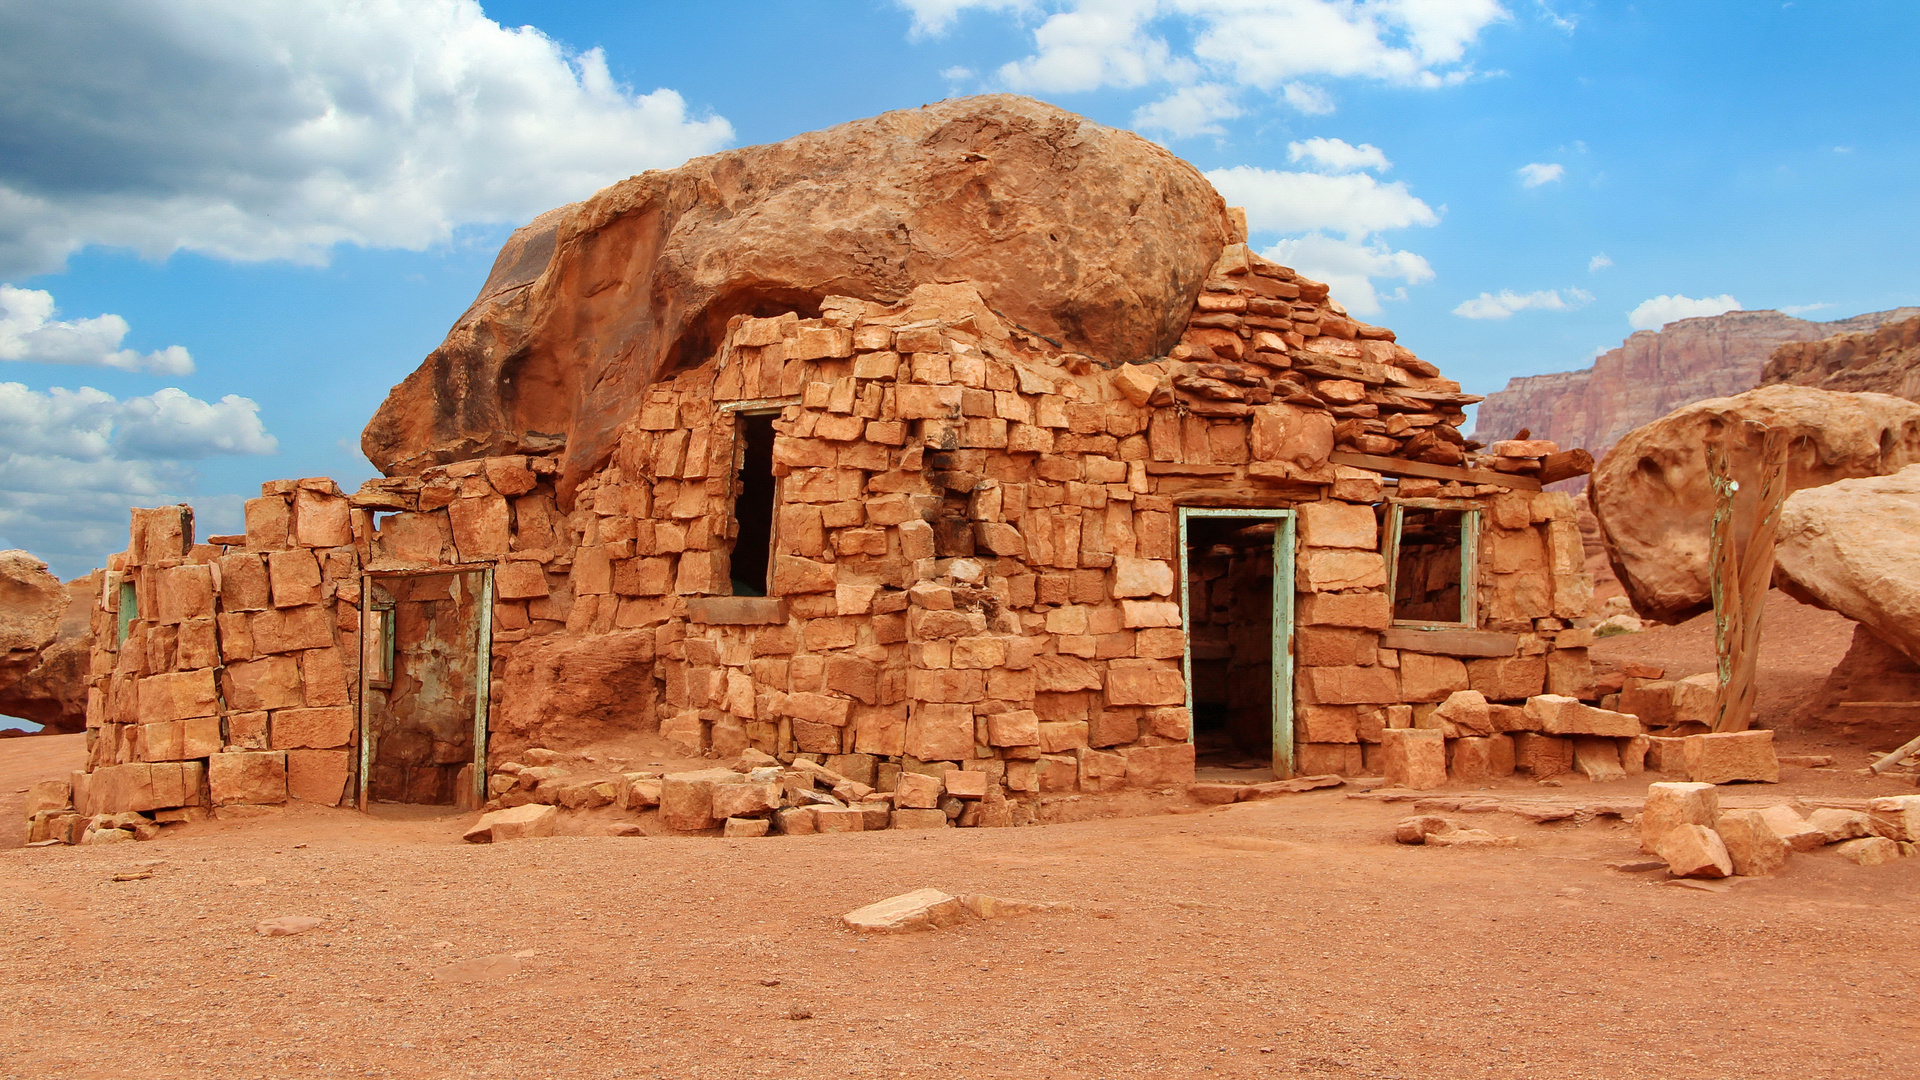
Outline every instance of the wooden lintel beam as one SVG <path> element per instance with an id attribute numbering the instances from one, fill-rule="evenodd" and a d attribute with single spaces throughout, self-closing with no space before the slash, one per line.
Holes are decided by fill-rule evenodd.
<path id="1" fill-rule="evenodd" d="M 1516 490 L 1542 491 L 1541 481 L 1528 477 L 1455 466 L 1438 465 L 1383 456 L 1335 450 L 1328 459 L 1334 464 L 1366 469 L 1394 476 L 1454 481 L 1463 483 L 1497 485 Z"/>

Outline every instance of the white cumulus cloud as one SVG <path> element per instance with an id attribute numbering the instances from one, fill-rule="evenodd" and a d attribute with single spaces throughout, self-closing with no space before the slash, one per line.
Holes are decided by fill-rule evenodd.
<path id="1" fill-rule="evenodd" d="M 1613 261 L 1606 253 L 1595 254 L 1589 261 L 1588 268 L 1590 273 L 1597 272 L 1615 265 Z"/>
<path id="2" fill-rule="evenodd" d="M 1657 330 L 1668 323 L 1685 318 L 1713 316 L 1741 308 L 1739 302 L 1730 295 L 1697 299 L 1678 294 L 1653 297 L 1636 306 L 1628 315 L 1630 325 L 1637 330 Z"/>
<path id="3" fill-rule="evenodd" d="M 95 388 L 34 390 L 20 383 L 0 382 L 0 546 L 26 548 L 69 577 L 98 565 L 104 554 L 125 548 L 128 508 L 186 501 L 199 479 L 192 463 L 218 455 L 263 455 L 277 452 L 277 440 L 264 428 L 255 402 L 232 394 L 210 403 L 173 388 L 122 400 Z M 193 500 L 212 531 L 226 531 L 238 521 L 238 497 Z"/>
<path id="4" fill-rule="evenodd" d="M 1306 115 L 1327 115 L 1335 111 L 1335 104 L 1331 94 L 1323 88 L 1300 82 L 1292 82 L 1282 88 L 1281 97 L 1286 104 Z"/>
<path id="5" fill-rule="evenodd" d="M 906 8 L 913 17 L 911 31 L 914 36 L 939 36 L 949 30 L 962 11 L 970 9 L 980 9 L 994 11 L 1022 10 L 1031 6 L 1031 0 L 897 0 L 899 6 Z"/>
<path id="6" fill-rule="evenodd" d="M 729 143 L 734 133 L 725 118 L 696 116 L 671 88 L 640 92 L 615 82 L 600 51 L 572 54 L 534 28 L 506 29 L 487 18 L 475 0 L 281 0 L 159 0 L 139 4 L 79 0 L 55 5 L 0 5 L 0 278 L 57 270 L 70 253 L 91 243 L 128 248 L 154 258 L 185 249 L 227 259 L 321 261 L 336 243 L 417 249 L 445 239 L 463 223 L 517 223 L 644 169 L 671 166 Z"/>
<path id="7" fill-rule="evenodd" d="M 1394 249 L 1381 240 L 1363 241 L 1329 236 L 1316 232 L 1300 237 L 1281 240 L 1262 253 L 1267 257 L 1330 285 L 1332 298 L 1341 302 L 1354 315 L 1373 315 L 1382 310 L 1382 293 L 1375 281 L 1399 281 L 1405 283 L 1385 295 L 1391 299 L 1405 299 L 1405 285 L 1424 283 L 1435 276 L 1430 264 L 1420 254 Z"/>
<path id="8" fill-rule="evenodd" d="M 1320 230 L 1339 232 L 1357 241 L 1374 232 L 1417 225 L 1437 225 L 1439 216 L 1401 182 L 1383 183 L 1367 173 L 1329 174 L 1270 170 L 1249 166 L 1236 166 L 1207 172 L 1206 176 L 1230 204 L 1247 208 L 1250 230 L 1287 233 Z"/>
<path id="9" fill-rule="evenodd" d="M 1179 88 L 1164 97 L 1135 111 L 1132 120 L 1135 130 L 1165 132 L 1172 138 L 1185 138 L 1201 135 L 1223 135 L 1226 131 L 1217 121 L 1239 117 L 1244 111 L 1236 101 L 1234 88 L 1217 83 L 1203 83 Z"/>
<path id="10" fill-rule="evenodd" d="M 1289 143 L 1289 160 L 1296 162 L 1304 161 L 1326 170 L 1338 172 L 1365 170 L 1385 171 L 1391 168 L 1390 162 L 1378 147 L 1363 143 L 1356 147 L 1338 138 L 1316 137 Z"/>
<path id="11" fill-rule="evenodd" d="M 144 354 L 120 347 L 131 328 L 122 316 L 109 314 L 73 320 L 57 320 L 53 296 L 47 291 L 22 289 L 0 283 L 0 361 L 20 361 L 108 367 L 128 371 L 173 375 L 191 375 L 196 368 L 186 348 L 176 345 Z"/>
<path id="12" fill-rule="evenodd" d="M 1556 163 L 1529 163 L 1516 170 L 1523 187 L 1534 188 L 1561 180 L 1565 172 L 1564 166 Z"/>
<path id="13" fill-rule="evenodd" d="M 1522 294 L 1507 290 L 1496 293 L 1483 292 L 1478 297 L 1464 301 L 1453 309 L 1453 314 L 1470 319 L 1506 319 L 1518 312 L 1526 310 L 1564 311 L 1576 309 L 1592 301 L 1593 295 L 1583 290 L 1574 288 L 1566 290 L 1564 296 L 1560 290 L 1543 290 Z"/>
<path id="14" fill-rule="evenodd" d="M 1305 114 L 1332 112 L 1333 100 L 1323 81 L 1353 79 L 1424 89 L 1456 84 L 1474 76 L 1465 54 L 1489 25 L 1510 17 L 1498 0 L 1069 0 L 1058 5 L 1033 31 L 1034 52 L 1001 68 L 999 77 L 1010 88 L 1048 92 L 1066 92 L 1167 83 L 1176 87 L 1206 81 L 1257 88 Z M 912 14 L 912 37 L 944 34 L 966 9 L 999 12 L 1025 19 L 1042 6 L 1030 0 L 895 0 Z M 1192 42 L 1189 52 L 1171 48 L 1169 38 Z"/>
<path id="15" fill-rule="evenodd" d="M 1435 274 L 1427 260 L 1411 251 L 1396 250 L 1375 234 L 1395 229 L 1439 224 L 1439 215 L 1401 182 L 1384 183 L 1365 171 L 1332 173 L 1268 170 L 1248 165 L 1210 171 L 1206 175 L 1229 204 L 1246 208 L 1250 233 L 1288 234 L 1264 254 L 1332 286 L 1334 297 L 1356 314 L 1371 315 L 1380 312 L 1382 293 L 1375 280 L 1402 282 L 1388 297 L 1403 298 L 1405 286 L 1430 280 Z M 1385 168 L 1385 153 L 1365 144 L 1356 148 L 1337 139 L 1300 142 L 1299 157 L 1324 162 L 1378 161 Z"/>
<path id="16" fill-rule="evenodd" d="M 1047 92 L 1091 91 L 1105 87 L 1136 87 L 1170 78 L 1176 82 L 1193 70 L 1192 62 L 1174 59 L 1167 42 L 1144 31 L 1154 12 L 1155 0 L 1101 0 L 1050 16 L 1034 31 L 1036 54 L 1001 66 L 998 73 L 1004 83 L 1015 90 Z"/>

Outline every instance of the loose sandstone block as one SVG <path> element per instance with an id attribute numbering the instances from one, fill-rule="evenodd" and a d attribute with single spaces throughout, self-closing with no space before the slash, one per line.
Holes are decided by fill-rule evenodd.
<path id="1" fill-rule="evenodd" d="M 1654 853 L 1667 863 L 1671 874 L 1678 877 L 1723 878 L 1733 874 L 1732 860 L 1719 835 L 1707 826 L 1698 824 L 1678 824 L 1667 830 L 1655 842 Z"/>
<path id="2" fill-rule="evenodd" d="M 1682 775 L 1686 774 L 1685 755 L 1685 739 L 1681 737 L 1649 736 L 1646 757 L 1646 766 L 1649 771 L 1666 774 Z"/>
<path id="3" fill-rule="evenodd" d="M 1486 699 L 1479 691 L 1461 690 L 1449 694 L 1441 705 L 1434 710 L 1432 715 L 1454 726 L 1463 735 L 1492 735 L 1495 731 Z M 1412 658 L 1411 654 L 1402 653 L 1402 674 L 1403 686 L 1407 677 L 1406 661 Z"/>
<path id="4" fill-rule="evenodd" d="M 485 813 L 462 837 L 471 843 L 489 843 L 554 835 L 558 820 L 558 810 L 551 805 L 528 804 L 517 807 Z"/>
<path id="5" fill-rule="evenodd" d="M 1489 751 L 1489 772 L 1491 776 L 1499 777 L 1512 776 L 1516 770 L 1517 760 L 1516 744 L 1513 737 L 1506 734 L 1497 734 L 1488 737 Z"/>
<path id="6" fill-rule="evenodd" d="M 1675 827 L 1682 825 L 1713 826 L 1719 818 L 1718 792 L 1713 785 L 1701 783 L 1654 783 L 1649 786 L 1645 802 L 1637 823 L 1643 851 L 1654 853 L 1658 840 Z"/>
<path id="7" fill-rule="evenodd" d="M 1568 697 L 1544 694 L 1529 698 L 1526 707 L 1528 714 L 1540 721 L 1542 732 L 1553 735 L 1594 735 L 1614 737 L 1630 737 L 1646 733 L 1636 716 L 1595 708 Z"/>
<path id="8" fill-rule="evenodd" d="M 1920 795 L 1875 798 L 1868 803 L 1868 811 L 1884 828 L 1884 834 L 1897 841 L 1920 842 Z"/>
<path id="9" fill-rule="evenodd" d="M 913 830 L 921 829 L 946 828 L 950 826 L 950 821 L 944 811 L 937 809 L 897 809 L 892 812 L 890 828 Z"/>
<path id="10" fill-rule="evenodd" d="M 1744 732 L 1712 733 L 1688 736 L 1682 740 L 1686 774 L 1691 781 L 1716 784 L 1737 781 L 1779 782 L 1779 768 L 1773 745 L 1773 732 L 1769 730 L 1752 730 Z"/>
<path id="11" fill-rule="evenodd" d="M 1572 740 L 1574 768 L 1595 782 L 1602 782 L 1625 779 L 1626 774 L 1620 759 L 1619 746 L 1615 739 L 1598 736 L 1574 736 Z"/>
<path id="12" fill-rule="evenodd" d="M 767 814 L 781 807 L 782 792 L 779 782 L 716 783 L 711 789 L 709 814 L 714 819 L 741 819 Z"/>
<path id="13" fill-rule="evenodd" d="M 767 836 L 773 822 L 767 818 L 748 818 L 730 817 L 725 820 L 723 827 L 723 836 L 730 838 L 753 838 Z"/>
<path id="14" fill-rule="evenodd" d="M 696 771 L 666 774 L 661 781 L 660 804 L 661 821 L 669 827 L 682 831 L 697 831 L 713 828 L 719 823 L 713 812 L 713 792 L 716 785 L 742 782 L 743 778 L 729 769 L 716 768 Z"/>
<path id="15" fill-rule="evenodd" d="M 239 804 L 277 804 L 286 802 L 288 794 L 286 757 L 283 752 L 232 752 L 212 755 L 208 760 L 208 777 L 214 806 Z"/>
<path id="16" fill-rule="evenodd" d="M 932 809 L 938 807 L 940 798 L 943 793 L 943 782 L 941 778 L 910 772 L 902 772 L 894 792 L 894 803 L 897 807 L 913 809 Z"/>
<path id="17" fill-rule="evenodd" d="M 1569 739 L 1545 735 L 1533 732 L 1514 733 L 1516 769 L 1527 772 L 1536 779 L 1543 779 L 1571 771 L 1573 764 L 1573 746 Z"/>
<path id="18" fill-rule="evenodd" d="M 1898 861 L 1902 856 L 1900 846 L 1894 841 L 1878 836 L 1845 841 L 1834 847 L 1840 855 L 1862 866 L 1878 866 Z"/>
<path id="19" fill-rule="evenodd" d="M 1792 807 L 1784 805 L 1777 805 L 1757 810 L 1760 820 L 1794 851 L 1807 852 L 1823 847 L 1830 840 L 1821 829 L 1815 826 Z"/>
<path id="20" fill-rule="evenodd" d="M 1714 826 L 1728 853 L 1734 873 L 1740 876 L 1769 876 L 1778 872 L 1784 865 L 1792 849 L 1789 844 L 1776 833 L 1757 810 L 1728 810 L 1720 813 Z"/>
<path id="21" fill-rule="evenodd" d="M 1438 729 L 1389 729 L 1382 732 L 1382 746 L 1384 773 L 1388 785 L 1426 791 L 1444 786 L 1447 776 L 1446 748 L 1443 734 Z"/>
<path id="22" fill-rule="evenodd" d="M 1449 774 L 1456 783 L 1471 783 L 1486 780 L 1492 776 L 1492 740 L 1487 737 L 1462 737 L 1452 740 L 1449 756 Z"/>
<path id="23" fill-rule="evenodd" d="M 900 895 L 857 909 L 842 916 L 842 922 L 847 928 L 860 932 L 895 933 L 950 927 L 967 921 L 969 915 L 961 900 L 938 890 L 927 888 Z"/>
<path id="24" fill-rule="evenodd" d="M 1875 820 L 1865 813 L 1848 809 L 1824 807 L 1814 810 L 1807 820 L 1810 825 L 1821 832 L 1828 843 L 1836 843 L 1850 839 L 1876 835 Z"/>

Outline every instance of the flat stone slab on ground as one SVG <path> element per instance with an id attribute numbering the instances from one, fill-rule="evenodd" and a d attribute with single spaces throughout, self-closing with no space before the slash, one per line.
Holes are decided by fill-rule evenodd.
<path id="1" fill-rule="evenodd" d="M 558 810 L 551 805 L 529 804 L 523 806 L 491 812 L 483 815 L 462 837 L 470 843 L 487 843 L 524 838 L 553 836 L 558 819 Z"/>

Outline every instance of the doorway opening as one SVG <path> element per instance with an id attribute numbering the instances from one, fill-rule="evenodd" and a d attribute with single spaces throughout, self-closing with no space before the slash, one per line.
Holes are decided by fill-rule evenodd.
<path id="1" fill-rule="evenodd" d="M 368 575 L 363 581 L 359 804 L 364 810 L 370 802 L 469 806 L 484 801 L 491 644 L 492 570 L 482 568 Z"/>
<path id="2" fill-rule="evenodd" d="M 779 416 L 779 410 L 738 412 L 734 515 L 736 531 L 730 561 L 731 593 L 737 596 L 766 596 L 772 548 L 777 481 L 773 473 L 774 420 Z"/>
<path id="3" fill-rule="evenodd" d="M 1182 607 L 1188 703 L 1193 722 L 1191 732 L 1198 767 L 1269 768 L 1282 778 L 1292 774 L 1292 625 L 1293 521 L 1290 510 L 1181 508 L 1180 515 Z"/>

